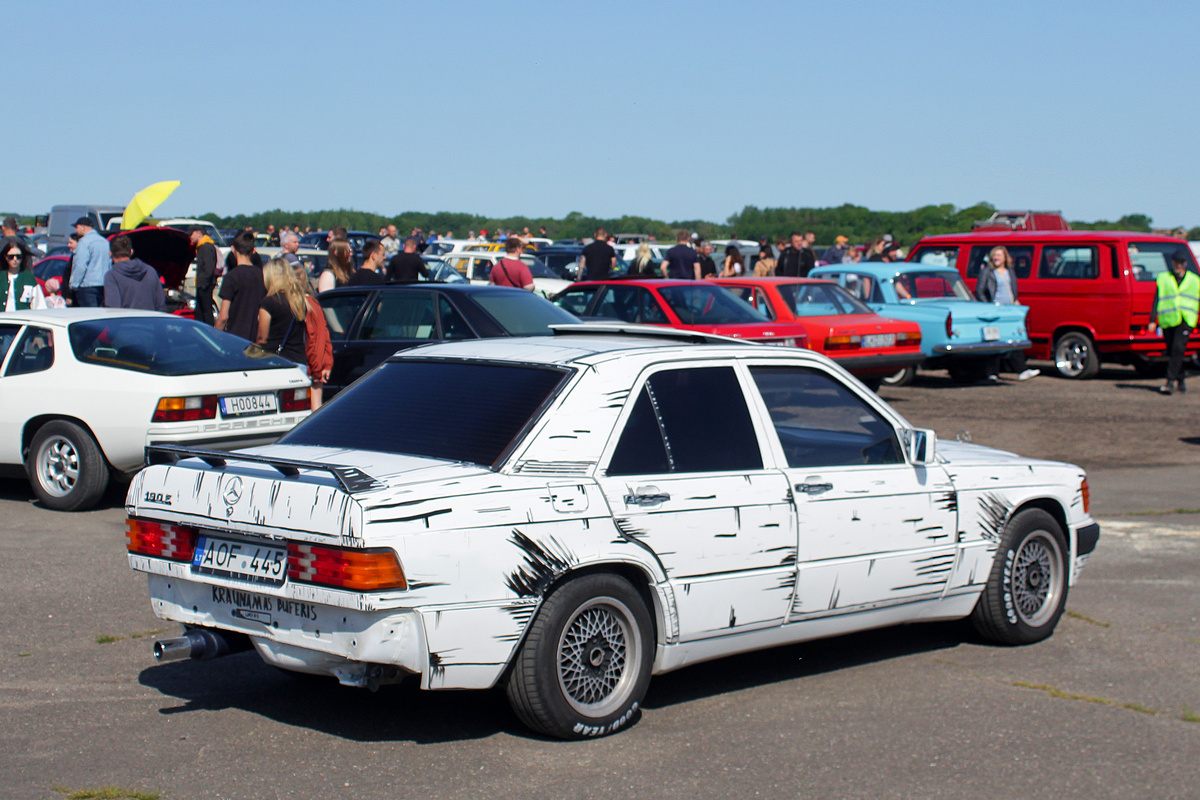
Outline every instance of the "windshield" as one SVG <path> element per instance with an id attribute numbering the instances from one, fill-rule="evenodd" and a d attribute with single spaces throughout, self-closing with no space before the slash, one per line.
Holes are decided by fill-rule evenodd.
<path id="1" fill-rule="evenodd" d="M 502 291 L 491 290 L 471 293 L 471 299 L 495 319 L 505 331 L 514 336 L 533 335 L 549 335 L 553 333 L 547 326 L 561 324 L 576 324 L 580 322 L 578 318 L 542 297 L 523 290 Z"/>
<path id="2" fill-rule="evenodd" d="M 894 284 L 899 299 L 953 298 L 964 300 L 975 300 L 957 271 L 940 271 L 911 272 L 895 275 Z"/>
<path id="3" fill-rule="evenodd" d="M 1187 243 L 1147 242 L 1132 242 L 1127 246 L 1134 279 L 1140 282 L 1155 282 L 1159 274 L 1169 270 L 1171 258 L 1177 254 L 1184 256 L 1188 270 L 1197 271 L 1197 266 L 1192 253 Z"/>
<path id="4" fill-rule="evenodd" d="M 778 286 L 778 290 L 796 316 L 823 316 L 853 314 L 874 314 L 870 309 L 838 286 L 817 284 L 783 284 Z"/>
<path id="5" fill-rule="evenodd" d="M 659 293 L 683 324 L 707 325 L 737 323 L 762 323 L 770 321 L 748 303 L 719 286 L 697 284 L 664 286 Z"/>
<path id="6" fill-rule="evenodd" d="M 494 467 L 535 419 L 569 373 L 557 368 L 471 362 L 390 361 L 347 390 L 280 440 L 284 444 L 320 446 L 404 454 Z M 480 396 L 481 387 L 486 387 L 486 401 L 470 403 L 469 413 L 453 415 L 453 424 L 448 424 L 447 403 Z"/>
<path id="7" fill-rule="evenodd" d="M 69 340 L 75 356 L 80 362 L 158 375 L 180 375 L 287 368 L 296 365 L 278 356 L 252 358 L 244 354 L 248 341 L 185 318 L 161 316 L 104 319 L 73 323 L 69 327 Z"/>

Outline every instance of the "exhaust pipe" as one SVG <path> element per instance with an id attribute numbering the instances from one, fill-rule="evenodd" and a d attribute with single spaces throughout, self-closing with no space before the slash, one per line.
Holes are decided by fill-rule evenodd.
<path id="1" fill-rule="evenodd" d="M 186 629 L 183 636 L 159 640 L 153 643 L 153 653 L 156 661 L 165 662 L 189 658 L 195 660 L 207 660 L 247 650 L 252 647 L 249 637 L 238 633 L 226 633 L 204 628 Z"/>

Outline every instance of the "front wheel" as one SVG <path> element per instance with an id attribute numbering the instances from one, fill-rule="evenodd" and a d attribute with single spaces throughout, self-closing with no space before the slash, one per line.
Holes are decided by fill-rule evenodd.
<path id="1" fill-rule="evenodd" d="M 100 449 L 90 433 L 80 426 L 62 419 L 45 423 L 34 435 L 26 464 L 26 472 L 36 496 L 48 508 L 65 511 L 85 510 L 95 505 L 103 495 L 109 480 L 108 468 Z"/>
<path id="2" fill-rule="evenodd" d="M 1076 331 L 1071 331 L 1061 335 L 1055 342 L 1053 353 L 1056 370 L 1062 377 L 1072 379 L 1084 379 L 1093 377 L 1098 373 L 1100 365 L 1095 346 L 1088 334 Z"/>
<path id="3" fill-rule="evenodd" d="M 1004 528 L 995 560 L 984 590 L 971 615 L 973 625 L 982 636 L 998 643 L 1018 645 L 1040 641 L 1050 636 L 1065 608 L 1068 589 L 1066 555 L 1068 551 L 1065 537 L 1057 521 L 1048 513 L 1039 509 L 1028 509 L 1015 515 Z"/>
<path id="4" fill-rule="evenodd" d="M 654 650 L 651 619 L 644 600 L 626 579 L 610 574 L 593 574 L 572 580 L 553 592 L 543 603 L 514 662 L 506 687 L 510 705 L 524 724 L 541 733 L 564 739 L 584 739 L 611 734 L 635 722 L 640 712 L 640 704 L 649 682 Z"/>

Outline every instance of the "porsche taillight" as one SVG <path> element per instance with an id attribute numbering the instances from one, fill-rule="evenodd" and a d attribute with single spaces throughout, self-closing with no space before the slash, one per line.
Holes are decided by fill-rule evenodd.
<path id="1" fill-rule="evenodd" d="M 175 397 L 164 397 L 159 400 L 151 421 L 156 423 L 161 422 L 168 422 L 191 421 L 215 419 L 218 402 L 217 395 L 207 396 Z"/>
<path id="2" fill-rule="evenodd" d="M 289 389 L 281 391 L 279 397 L 280 412 L 285 413 L 308 410 L 311 409 L 311 402 L 310 389 L 306 387 L 301 389 Z"/>

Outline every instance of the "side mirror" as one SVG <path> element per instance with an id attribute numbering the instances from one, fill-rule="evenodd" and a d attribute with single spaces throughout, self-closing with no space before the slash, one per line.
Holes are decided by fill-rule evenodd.
<path id="1" fill-rule="evenodd" d="M 925 429 L 906 429 L 900 431 L 901 437 L 909 463 L 916 465 L 923 465 L 936 463 L 936 435 L 933 430 Z"/>

